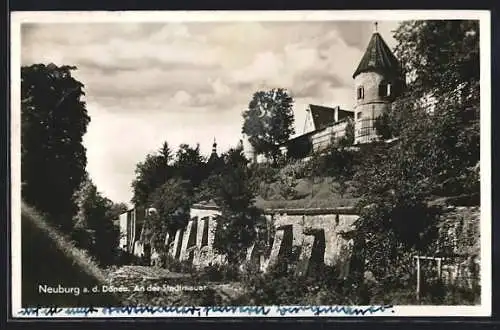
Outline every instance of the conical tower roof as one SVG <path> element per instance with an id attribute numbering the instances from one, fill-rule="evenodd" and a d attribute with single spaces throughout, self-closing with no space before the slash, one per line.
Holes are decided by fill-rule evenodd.
<path id="1" fill-rule="evenodd" d="M 401 73 L 401 67 L 399 62 L 396 58 L 391 50 L 378 32 L 374 32 L 370 40 L 366 50 L 356 70 L 353 75 L 354 78 L 361 73 L 366 72 L 379 72 L 385 75 L 394 76 L 399 76 Z"/>

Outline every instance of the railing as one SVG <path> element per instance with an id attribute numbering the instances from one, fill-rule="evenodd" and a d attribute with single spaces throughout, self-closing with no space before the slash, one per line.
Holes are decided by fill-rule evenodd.
<path id="1" fill-rule="evenodd" d="M 473 289 L 479 285 L 480 281 L 480 264 L 479 259 L 473 256 L 457 256 L 445 258 L 441 257 L 417 256 L 413 256 L 416 263 L 416 296 L 418 301 L 422 292 L 422 287 L 429 287 L 430 284 L 438 282 L 447 285 L 453 285 L 459 287 Z"/>
<path id="2" fill-rule="evenodd" d="M 359 143 L 368 142 L 377 138 L 377 133 L 375 127 L 375 119 L 369 118 L 365 118 L 367 119 L 362 119 L 356 120 L 355 125 L 355 140 Z"/>

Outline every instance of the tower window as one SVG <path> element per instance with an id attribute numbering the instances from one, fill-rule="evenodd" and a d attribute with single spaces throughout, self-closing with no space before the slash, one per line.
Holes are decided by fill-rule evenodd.
<path id="1" fill-rule="evenodd" d="M 382 82 L 379 86 L 379 96 L 382 97 L 387 97 L 391 96 L 392 88 L 391 84 L 386 82 Z"/>
<path id="2" fill-rule="evenodd" d="M 362 115 L 362 112 L 358 112 L 357 115 L 357 119 L 361 119 Z"/>
<path id="3" fill-rule="evenodd" d="M 359 88 L 358 86 L 357 93 L 357 99 L 364 99 L 364 89 L 361 85 Z"/>

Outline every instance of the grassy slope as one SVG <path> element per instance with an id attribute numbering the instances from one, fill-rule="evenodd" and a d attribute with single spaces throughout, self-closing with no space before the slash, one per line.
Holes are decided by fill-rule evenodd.
<path id="1" fill-rule="evenodd" d="M 96 264 L 81 250 L 77 248 L 67 239 L 51 226 L 47 222 L 43 217 L 30 207 L 22 205 L 22 307 L 37 306 L 58 306 L 69 307 L 84 306 L 82 307 L 113 305 L 119 304 L 117 298 L 108 294 L 81 294 L 77 296 L 70 294 L 47 294 L 38 292 L 38 286 L 44 284 L 56 287 L 60 285 L 64 287 L 87 287 L 100 286 L 106 283 L 106 277 Z"/>
<path id="2" fill-rule="evenodd" d="M 347 207 L 354 206 L 358 200 L 352 196 L 352 187 L 348 188 L 345 194 L 341 197 L 338 191 L 338 184 L 329 178 L 317 178 L 314 183 L 309 179 L 298 179 L 295 187 L 296 197 L 292 199 L 286 199 L 278 183 L 262 184 L 261 194 L 256 199 L 256 205 L 261 208 L 265 209 L 282 208 L 324 208 Z"/>

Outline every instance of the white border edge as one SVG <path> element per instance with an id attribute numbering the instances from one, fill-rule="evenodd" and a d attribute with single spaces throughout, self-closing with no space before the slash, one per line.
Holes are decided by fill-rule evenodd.
<path id="1" fill-rule="evenodd" d="M 480 152 L 481 194 L 481 306 L 395 306 L 395 316 L 491 316 L 491 296 L 492 280 L 491 265 L 492 261 L 491 246 L 491 227 L 492 223 L 491 202 L 491 57 L 491 21 L 490 12 L 485 10 L 473 11 L 442 10 L 408 11 L 382 10 L 384 11 L 273 11 L 259 12 L 258 21 L 275 21 L 364 20 L 373 19 L 374 15 L 383 18 L 378 20 L 439 19 L 449 15 L 451 19 L 480 19 L 480 47 L 481 61 L 480 65 L 481 128 Z M 201 21 L 205 22 L 226 21 L 255 21 L 256 12 L 181 12 L 100 12 L 11 12 L 11 140 L 11 259 L 12 274 L 11 283 L 11 307 L 14 317 L 19 317 L 17 310 L 21 310 L 21 239 L 21 234 L 20 157 L 12 157 L 16 150 L 20 151 L 20 103 L 13 100 L 20 100 L 20 53 L 21 49 L 20 28 L 22 23 L 50 23 L 127 22 L 188 22 Z"/>

